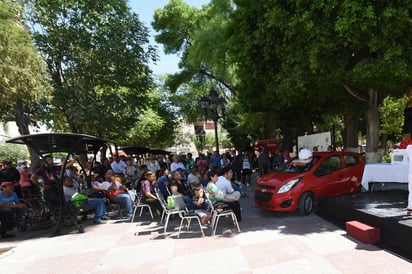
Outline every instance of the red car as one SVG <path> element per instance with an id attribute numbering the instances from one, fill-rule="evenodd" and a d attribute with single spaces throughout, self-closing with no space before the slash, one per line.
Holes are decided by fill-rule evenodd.
<path id="1" fill-rule="evenodd" d="M 292 212 L 298 209 L 301 215 L 308 215 L 312 212 L 314 204 L 319 197 L 358 193 L 361 187 L 361 183 L 364 167 L 364 161 L 359 153 L 347 152 L 337 152 L 313 152 L 313 156 L 305 160 L 294 158 L 276 171 L 265 174 L 258 181 L 256 186 L 254 199 L 256 207 L 267 210 L 273 211 Z"/>

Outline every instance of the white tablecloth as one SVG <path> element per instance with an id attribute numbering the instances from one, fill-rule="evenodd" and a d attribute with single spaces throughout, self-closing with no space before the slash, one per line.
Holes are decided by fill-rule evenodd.
<path id="1" fill-rule="evenodd" d="M 369 188 L 369 183 L 376 182 L 391 182 L 404 183 L 408 183 L 408 164 L 389 164 L 381 163 L 379 164 L 366 164 L 365 166 L 361 184 L 367 191 Z"/>

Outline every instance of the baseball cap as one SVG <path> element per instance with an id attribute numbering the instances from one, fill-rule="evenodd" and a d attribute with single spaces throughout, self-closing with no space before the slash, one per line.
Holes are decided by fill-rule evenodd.
<path id="1" fill-rule="evenodd" d="M 1 185 L 1 187 L 10 186 L 8 185 L 13 185 L 14 187 L 14 183 L 12 182 L 2 182 Z"/>

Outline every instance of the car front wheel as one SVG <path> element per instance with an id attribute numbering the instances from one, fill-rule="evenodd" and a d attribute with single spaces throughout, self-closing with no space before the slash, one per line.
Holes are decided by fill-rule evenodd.
<path id="1" fill-rule="evenodd" d="M 306 192 L 300 197 L 299 202 L 299 213 L 302 215 L 306 216 L 312 213 L 314 203 L 313 200 L 313 195 L 310 193 Z"/>

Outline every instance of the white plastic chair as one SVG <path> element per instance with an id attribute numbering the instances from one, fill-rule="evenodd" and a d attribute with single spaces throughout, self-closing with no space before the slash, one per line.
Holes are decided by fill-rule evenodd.
<path id="1" fill-rule="evenodd" d="M 153 214 L 150 205 L 146 204 L 141 202 L 140 199 L 135 191 L 130 191 L 129 189 L 129 194 L 131 197 L 132 201 L 134 201 L 133 206 L 134 207 L 133 214 L 131 220 L 131 222 L 133 222 L 137 211 L 140 207 L 140 210 L 139 217 L 141 217 L 143 212 L 143 208 L 147 208 L 150 214 L 152 219 L 153 219 Z M 134 197 L 131 196 L 135 195 L 134 196 Z"/>
<path id="2" fill-rule="evenodd" d="M 202 234 L 202 237 L 204 237 L 204 234 L 200 218 L 195 212 L 189 212 L 185 204 L 182 196 L 175 196 L 175 205 L 179 211 L 179 216 L 181 220 L 178 233 L 178 239 L 180 236 L 181 230 L 183 226 L 184 221 L 188 222 L 187 223 L 187 230 L 189 229 L 192 218 L 193 219 L 197 220 L 200 230 Z"/>
<path id="3" fill-rule="evenodd" d="M 166 234 L 168 224 L 170 217 L 170 216 L 182 213 L 185 211 L 183 210 L 181 210 L 175 207 L 176 208 L 170 209 L 168 208 L 167 203 L 160 191 L 157 191 L 156 194 L 157 197 L 163 209 L 163 210 L 160 223 L 162 223 L 164 218 L 166 218 L 165 224 L 164 227 L 164 234 Z"/>
<path id="4" fill-rule="evenodd" d="M 212 236 L 214 236 L 221 217 L 228 216 L 232 218 L 233 223 L 237 228 L 238 232 L 241 232 L 240 229 L 236 216 L 233 211 L 232 209 L 226 208 L 224 204 L 220 202 L 220 204 L 224 207 L 220 208 L 216 205 L 214 205 L 209 201 L 212 209 L 212 219 L 211 223 L 212 231 Z"/>

